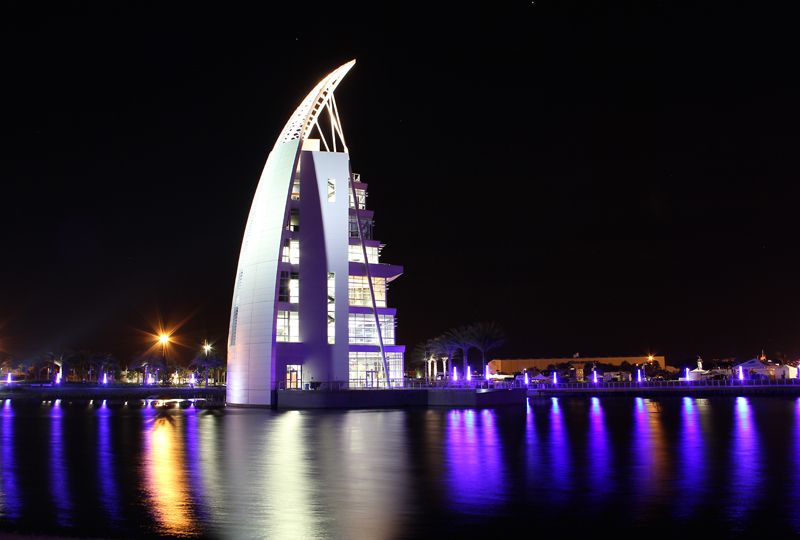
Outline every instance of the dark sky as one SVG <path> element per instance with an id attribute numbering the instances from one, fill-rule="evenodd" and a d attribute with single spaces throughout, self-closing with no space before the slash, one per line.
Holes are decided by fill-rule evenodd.
<path id="1" fill-rule="evenodd" d="M 798 201 L 797 19 L 790 2 L 589 2 L 512 0 L 507 2 L 295 2 L 277 11 L 271 1 L 259 7 L 169 7 L 139 3 L 27 7 L 5 12 L 2 23 L 3 111 L 0 252 L 0 351 L 22 357 L 61 347 L 113 351 L 123 362 L 143 347 L 159 316 L 169 325 L 184 321 L 175 335 L 185 346 L 176 351 L 186 362 L 205 339 L 225 348 L 233 282 L 247 213 L 266 157 L 293 110 L 323 76 L 352 58 L 358 61 L 336 92 L 354 170 L 368 183 L 378 238 L 386 244 L 382 261 L 405 266 L 405 274 L 391 285 L 388 302 L 398 309 L 398 342 L 410 347 L 455 326 L 493 319 L 505 327 L 511 340 L 492 357 L 544 357 L 664 354 L 671 365 L 692 357 L 750 359 L 762 350 L 800 355 L 800 306 Z"/>

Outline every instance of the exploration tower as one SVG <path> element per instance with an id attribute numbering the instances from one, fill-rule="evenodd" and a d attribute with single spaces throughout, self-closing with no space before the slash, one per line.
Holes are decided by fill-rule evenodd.
<path id="1" fill-rule="evenodd" d="M 406 347 L 395 345 L 395 310 L 387 306 L 387 284 L 403 273 L 400 266 L 378 263 L 382 246 L 373 233 L 373 212 L 366 209 L 367 186 L 353 173 L 333 91 L 355 63 L 355 59 L 334 70 L 308 94 L 286 124 L 267 159 L 252 204 L 244 234 L 234 286 L 228 345 L 227 402 L 234 406 L 271 406 L 277 389 L 391 388 L 403 386 L 403 357 Z"/>

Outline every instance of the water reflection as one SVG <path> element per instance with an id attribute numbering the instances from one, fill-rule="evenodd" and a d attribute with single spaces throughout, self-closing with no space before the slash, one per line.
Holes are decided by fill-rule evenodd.
<path id="1" fill-rule="evenodd" d="M 496 429 L 495 411 L 486 409 L 479 411 L 469 409 L 449 411 L 446 446 L 446 481 L 448 485 L 448 494 L 452 510 L 460 513 L 483 514 L 496 512 L 495 505 L 504 497 L 505 475 L 502 453 Z"/>
<path id="2" fill-rule="evenodd" d="M 751 406 L 747 397 L 737 397 L 735 401 L 734 416 L 734 427 L 731 436 L 729 471 L 730 482 L 727 490 L 728 494 L 726 506 L 737 527 L 747 518 L 754 505 L 758 503 L 761 489 L 762 456 L 760 451 L 758 433 L 753 422 Z"/>
<path id="3" fill-rule="evenodd" d="M 676 474 L 678 486 L 681 492 L 677 499 L 679 503 L 676 507 L 678 518 L 686 520 L 692 516 L 702 501 L 707 479 L 706 466 L 709 459 L 703 436 L 700 419 L 700 410 L 694 398 L 686 396 L 681 399 L 681 425 L 678 440 L 676 446 Z"/>
<path id="4" fill-rule="evenodd" d="M 0 457 L 1 461 L 0 466 L 0 512 L 5 517 L 13 522 L 17 521 L 20 517 L 20 512 L 22 508 L 22 503 L 19 488 L 18 468 L 15 455 L 14 416 L 11 406 L 11 400 L 5 400 L 0 413 Z"/>
<path id="5" fill-rule="evenodd" d="M 649 520 L 658 510 L 659 505 L 663 503 L 665 497 L 672 497 L 667 478 L 670 471 L 670 460 L 664 435 L 662 420 L 662 413 L 659 403 L 636 396 L 634 403 L 632 446 L 630 458 L 632 463 L 631 478 L 634 497 L 634 510 L 637 520 Z"/>
<path id="6" fill-rule="evenodd" d="M 96 463 L 97 482 L 100 502 L 106 515 L 111 523 L 119 523 L 120 519 L 121 500 L 119 487 L 116 478 L 116 467 L 111 430 L 112 412 L 109 408 L 107 401 L 103 400 L 101 405 L 96 414 L 98 422 L 97 424 Z"/>
<path id="7" fill-rule="evenodd" d="M 540 463 L 540 472 L 545 482 L 552 487 L 550 498 L 554 504 L 567 504 L 572 482 L 572 468 L 570 462 L 571 448 L 569 443 L 565 418 L 558 398 L 552 397 L 551 402 L 549 436 L 545 443 L 543 459 Z"/>
<path id="8" fill-rule="evenodd" d="M 149 501 L 148 505 L 151 515 L 158 524 L 158 532 L 164 534 L 189 536 L 198 534 L 199 528 L 193 514 L 194 505 L 186 480 L 187 458 L 183 443 L 184 439 L 177 426 L 178 420 L 170 414 L 169 409 L 145 409 L 146 413 L 153 415 L 145 431 L 144 473 L 145 491 Z"/>
<path id="9" fill-rule="evenodd" d="M 49 466 L 51 495 L 57 523 L 63 527 L 71 526 L 74 518 L 73 511 L 73 495 L 70 491 L 68 476 L 69 464 L 65 457 L 65 451 L 67 447 L 64 440 L 64 410 L 60 400 L 56 400 L 51 404 L 50 425 L 50 462 Z"/>
<path id="10" fill-rule="evenodd" d="M 587 475 L 590 493 L 596 497 L 601 495 L 613 489 L 614 475 L 614 468 L 612 464 L 613 452 L 609 445 L 607 432 L 605 427 L 603 410 L 600 397 L 591 397 L 590 401 L 588 449 L 589 457 L 588 464 L 589 470 Z"/>
<path id="11" fill-rule="evenodd" d="M 781 523 L 783 534 L 800 532 L 800 493 L 795 489 L 800 473 L 800 400 L 725 398 L 706 400 L 687 397 L 661 400 L 589 398 L 532 399 L 526 409 L 455 409 L 293 412 L 242 410 L 213 411 L 50 404 L 25 408 L 4 403 L 0 412 L 0 531 L 43 528 L 32 532 L 59 537 L 155 538 L 165 536 L 216 538 L 389 538 L 517 535 L 520 519 L 536 524 L 537 533 L 549 537 L 567 529 L 577 535 L 622 536 L 648 531 L 690 533 L 760 530 Z"/>

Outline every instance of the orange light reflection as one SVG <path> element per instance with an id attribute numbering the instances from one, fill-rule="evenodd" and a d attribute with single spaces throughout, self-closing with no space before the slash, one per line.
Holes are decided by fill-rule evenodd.
<path id="1" fill-rule="evenodd" d="M 176 419 L 165 413 L 160 413 L 154 420 L 152 427 L 146 433 L 145 489 L 148 496 L 150 513 L 161 527 L 161 533 L 170 535 L 193 536 L 199 534 L 199 525 L 192 514 L 192 497 L 186 477 L 188 473 L 187 466 L 186 451 L 180 434 L 174 423 Z"/>

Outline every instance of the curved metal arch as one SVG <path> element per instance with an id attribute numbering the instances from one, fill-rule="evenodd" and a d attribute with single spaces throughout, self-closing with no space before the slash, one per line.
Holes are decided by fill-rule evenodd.
<path id="1" fill-rule="evenodd" d="M 321 81 L 306 97 L 287 122 L 276 142 L 275 148 L 282 144 L 295 139 L 305 140 L 317 122 L 319 115 L 329 103 L 335 89 L 355 63 L 355 59 L 351 61 L 339 67 Z"/>

